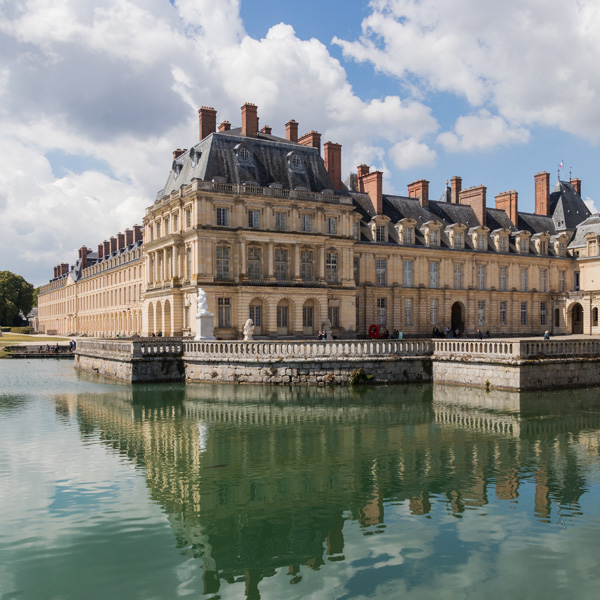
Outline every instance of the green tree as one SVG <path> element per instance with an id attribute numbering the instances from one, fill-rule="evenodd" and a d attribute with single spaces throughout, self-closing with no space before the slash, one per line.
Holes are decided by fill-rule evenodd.
<path id="1" fill-rule="evenodd" d="M 18 315 L 20 310 L 26 317 L 29 313 L 34 303 L 34 298 L 33 294 L 34 286 L 26 281 L 24 278 L 9 271 L 0 271 L 0 324 L 11 326 Z"/>

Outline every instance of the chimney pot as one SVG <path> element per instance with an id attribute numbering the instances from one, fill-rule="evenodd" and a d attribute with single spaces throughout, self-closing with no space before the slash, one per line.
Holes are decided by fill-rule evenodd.
<path id="1" fill-rule="evenodd" d="M 198 110 L 199 118 L 199 137 L 201 141 L 211 134 L 215 132 L 216 128 L 216 119 L 217 111 L 211 107 L 203 107 Z"/>
<path id="2" fill-rule="evenodd" d="M 219 125 L 218 130 L 219 132 L 230 131 L 231 127 L 231 125 L 229 121 L 225 120 Z"/>

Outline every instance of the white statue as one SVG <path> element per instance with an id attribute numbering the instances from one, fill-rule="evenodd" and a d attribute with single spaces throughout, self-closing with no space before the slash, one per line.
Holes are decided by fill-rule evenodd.
<path id="1" fill-rule="evenodd" d="M 322 331 L 324 335 L 324 338 L 328 341 L 332 341 L 332 326 L 331 321 L 327 318 L 323 321 L 322 326 Z"/>
<path id="2" fill-rule="evenodd" d="M 249 341 L 253 340 L 253 335 L 255 327 L 252 319 L 248 319 L 245 324 L 243 330 L 244 337 L 244 341 Z"/>
<path id="3" fill-rule="evenodd" d="M 201 316 L 203 315 L 210 314 L 208 309 L 207 300 L 207 296 L 203 289 L 199 288 L 197 298 L 197 316 Z"/>

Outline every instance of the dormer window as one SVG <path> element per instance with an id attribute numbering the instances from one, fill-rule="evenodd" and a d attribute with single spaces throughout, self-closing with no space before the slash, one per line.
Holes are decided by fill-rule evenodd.
<path id="1" fill-rule="evenodd" d="M 237 159 L 240 164 L 252 165 L 252 155 L 250 151 L 246 146 L 242 144 L 235 145 L 235 150 L 237 154 Z"/>
<path id="2" fill-rule="evenodd" d="M 387 226 L 383 225 L 377 225 L 376 228 L 376 241 L 379 242 L 387 242 Z"/>
<path id="3" fill-rule="evenodd" d="M 499 251 L 504 253 L 508 252 L 508 239 L 506 236 L 502 235 L 499 238 L 498 249 Z"/>
<path id="4" fill-rule="evenodd" d="M 477 235 L 477 246 L 478 250 L 484 251 L 487 250 L 487 237 L 485 233 L 479 232 Z"/>
<path id="5" fill-rule="evenodd" d="M 558 245 L 558 255 L 562 257 L 564 257 L 566 254 L 566 243 L 564 242 L 559 242 Z"/>
<path id="6" fill-rule="evenodd" d="M 303 161 L 302 156 L 295 152 L 291 152 L 287 154 L 288 158 L 288 162 L 290 169 L 295 171 L 299 171 L 303 169 Z"/>
<path id="7" fill-rule="evenodd" d="M 406 245 L 414 245 L 414 228 L 410 227 L 405 227 L 402 231 L 402 243 Z"/>
<path id="8" fill-rule="evenodd" d="M 464 247 L 464 236 L 462 232 L 455 232 L 453 238 L 453 247 L 456 249 L 463 249 Z"/>
<path id="9" fill-rule="evenodd" d="M 360 230 L 360 226 L 358 222 L 354 222 L 353 225 L 353 239 L 355 240 L 359 240 Z"/>
<path id="10" fill-rule="evenodd" d="M 242 161 L 248 161 L 250 156 L 249 150 L 247 148 L 243 147 L 242 147 L 239 152 L 239 156 Z"/>
<path id="11" fill-rule="evenodd" d="M 519 253 L 524 254 L 528 253 L 529 246 L 527 238 L 520 238 L 519 241 Z"/>
<path id="12" fill-rule="evenodd" d="M 439 233 L 437 230 L 431 229 L 429 232 L 429 246 L 434 247 L 438 247 L 439 245 Z"/>

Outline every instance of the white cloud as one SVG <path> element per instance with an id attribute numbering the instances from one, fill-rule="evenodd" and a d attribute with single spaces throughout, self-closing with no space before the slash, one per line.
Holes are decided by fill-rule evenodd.
<path id="1" fill-rule="evenodd" d="M 525 143 L 529 141 L 529 131 L 523 127 L 511 126 L 500 116 L 490 114 L 487 110 L 482 109 L 475 115 L 465 116 L 458 118 L 455 124 L 454 132 L 444 132 L 438 136 L 437 141 L 448 151 L 452 152 L 463 151 L 488 150 L 500 146 Z"/>
<path id="2" fill-rule="evenodd" d="M 501 3 L 481 2 L 477 0 L 457 0 L 450 3 L 437 0 L 373 0 L 372 12 L 363 22 L 363 34 L 357 41 L 334 40 L 342 49 L 345 56 L 372 63 L 379 71 L 401 78 L 411 76 L 422 90 L 446 91 L 464 97 L 474 107 L 493 105 L 501 116 L 512 123 L 523 125 L 541 124 L 555 127 L 594 141 L 600 140 L 600 114 L 597 110 L 597 98 L 600 93 L 600 73 L 595 65 L 600 51 L 600 38 L 596 35 L 600 24 L 600 8 L 595 0 L 583 0 L 569 3 L 556 0 L 507 0 Z"/>
<path id="3" fill-rule="evenodd" d="M 403 169 L 407 170 L 419 166 L 434 166 L 436 158 L 436 152 L 425 144 L 419 142 L 413 138 L 410 138 L 394 145 L 389 151 L 390 156 L 398 169 Z"/>
<path id="4" fill-rule="evenodd" d="M 597 207 L 596 208 L 595 202 L 590 196 L 586 197 L 584 201 L 587 207 L 590 211 L 593 214 L 597 214 L 600 212 Z"/>

